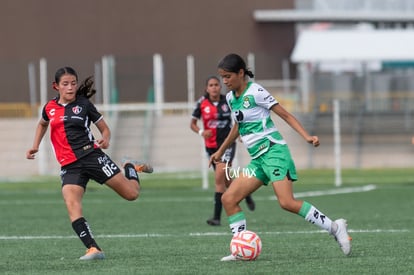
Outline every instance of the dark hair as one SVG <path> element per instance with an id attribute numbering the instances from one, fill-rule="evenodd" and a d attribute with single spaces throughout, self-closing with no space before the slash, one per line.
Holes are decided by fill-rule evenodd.
<path id="1" fill-rule="evenodd" d="M 214 79 L 218 81 L 220 84 L 220 80 L 217 76 L 211 75 L 213 76 L 210 76 L 206 79 L 205 84 L 205 86 L 207 86 L 210 80 Z"/>
<path id="2" fill-rule="evenodd" d="M 84 80 L 79 87 L 76 94 L 78 95 L 82 95 L 88 98 L 92 97 L 96 92 L 96 90 L 93 85 L 94 85 L 93 76 L 90 76 Z"/>
<path id="3" fill-rule="evenodd" d="M 214 79 L 218 81 L 220 84 L 220 79 L 216 76 L 214 75 L 212 75 L 208 77 L 205 82 L 205 86 L 207 87 L 210 80 Z M 204 95 L 205 97 L 209 98 L 210 95 L 209 94 L 207 91 L 208 90 L 205 90 Z"/>
<path id="4" fill-rule="evenodd" d="M 245 61 L 238 55 L 233 53 L 234 54 L 229 54 L 226 56 L 219 62 L 218 67 L 220 69 L 222 69 L 228 72 L 239 73 L 240 69 L 244 70 L 244 75 L 246 75 L 253 79 L 254 75 L 251 71 L 247 69 Z"/>
<path id="5" fill-rule="evenodd" d="M 78 95 L 82 95 L 88 98 L 92 97 L 96 92 L 96 91 L 93 86 L 94 85 L 93 76 L 90 76 L 84 80 L 78 88 L 77 92 L 75 93 Z M 55 74 L 55 83 L 59 83 L 62 76 L 66 74 L 72 75 L 76 77 L 76 80 L 78 80 L 78 76 L 76 72 L 73 68 L 69 67 L 64 67 L 59 69 L 58 69 Z"/>

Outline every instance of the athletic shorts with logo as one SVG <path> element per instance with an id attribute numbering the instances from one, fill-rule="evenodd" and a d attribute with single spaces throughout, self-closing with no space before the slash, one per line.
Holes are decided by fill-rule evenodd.
<path id="1" fill-rule="evenodd" d="M 120 168 L 111 160 L 109 156 L 104 153 L 101 149 L 96 149 L 89 154 L 70 164 L 61 167 L 61 174 L 60 172 L 62 186 L 66 184 L 73 184 L 81 186 L 85 188 L 89 180 L 91 179 L 101 184 L 103 184 L 108 180 L 120 172 L 121 172 Z"/>
<path id="2" fill-rule="evenodd" d="M 233 160 L 235 155 L 236 147 L 236 143 L 233 143 L 230 147 L 226 149 L 221 159 L 221 162 L 226 163 L 229 165 L 227 166 L 231 166 Z M 205 148 L 209 158 L 211 157 L 211 155 L 215 153 L 218 149 L 219 148 L 207 148 L 207 147 Z M 212 166 L 213 164 L 214 171 L 215 169 L 215 165 L 213 162 Z"/>
<path id="3" fill-rule="evenodd" d="M 248 171 L 252 171 L 249 173 L 262 181 L 264 185 L 277 181 L 283 180 L 286 176 L 293 181 L 297 180 L 296 168 L 287 145 L 272 144 L 267 152 L 254 159 L 251 160 L 247 167 Z"/>

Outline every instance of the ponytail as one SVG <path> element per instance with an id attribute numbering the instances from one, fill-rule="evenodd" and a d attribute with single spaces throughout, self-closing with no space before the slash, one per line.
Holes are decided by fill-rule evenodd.
<path id="1" fill-rule="evenodd" d="M 249 76 L 250 78 L 254 78 L 254 76 L 253 72 L 247 69 L 245 71 L 245 75 Z"/>
<path id="2" fill-rule="evenodd" d="M 93 76 L 90 76 L 83 81 L 79 87 L 76 93 L 77 97 L 79 95 L 85 96 L 83 97 L 89 98 L 93 96 L 96 92 L 96 89 L 92 86 L 94 86 Z"/>

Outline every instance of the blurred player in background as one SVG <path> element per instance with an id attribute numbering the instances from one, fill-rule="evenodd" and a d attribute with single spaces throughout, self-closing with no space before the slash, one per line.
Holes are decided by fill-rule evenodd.
<path id="1" fill-rule="evenodd" d="M 152 172 L 152 167 L 147 164 L 135 165 L 128 163 L 124 163 L 125 177 L 121 172 L 120 168 L 100 149 L 108 149 L 111 135 L 110 130 L 102 116 L 89 99 L 97 92 L 93 87 L 93 81 L 90 77 L 84 80 L 82 84 L 78 87 L 78 77 L 76 71 L 68 66 L 56 71 L 53 87 L 58 93 L 57 97 L 46 103 L 36 129 L 33 145 L 26 153 L 27 159 L 34 159 L 40 144 L 49 126 L 50 126 L 50 137 L 57 160 L 61 166 L 61 173 L 62 193 L 73 229 L 87 249 L 86 254 L 79 259 L 83 260 L 104 259 L 105 255 L 94 239 L 89 225 L 83 216 L 82 207 L 82 200 L 88 182 L 91 178 L 101 184 L 106 184 L 126 200 L 132 201 L 138 198 L 140 191 L 140 184 L 137 172 Z M 95 140 L 90 129 L 91 122 L 95 124 L 101 135 L 101 139 Z"/>
<path id="2" fill-rule="evenodd" d="M 193 112 L 190 127 L 193 131 L 197 133 L 204 139 L 205 149 L 209 157 L 220 147 L 230 131 L 232 125 L 231 114 L 224 95 L 221 94 L 221 86 L 219 78 L 215 76 L 210 76 L 206 81 L 205 94 L 199 99 Z M 236 145 L 234 141 L 225 151 L 220 161 L 213 164 L 215 175 L 214 213 L 212 218 L 208 219 L 207 222 L 210 225 L 220 225 L 221 221 L 222 203 L 221 198 L 226 189 L 231 184 L 231 179 L 226 172 L 226 168 L 231 166 L 235 155 Z M 252 212 L 255 208 L 255 203 L 250 195 L 245 199 L 248 207 Z M 197 126 L 197 121 L 202 118 L 203 130 Z"/>
<path id="3" fill-rule="evenodd" d="M 246 230 L 246 218 L 239 205 L 240 201 L 263 185 L 271 183 L 275 194 L 281 207 L 290 212 L 297 214 L 312 223 L 327 231 L 334 236 L 344 254 L 349 256 L 351 249 L 350 237 L 347 232 L 346 220 L 340 219 L 333 221 L 314 206 L 308 202 L 295 199 L 293 192 L 293 182 L 297 180 L 296 169 L 287 144 L 271 119 L 271 111 L 280 117 L 306 141 L 316 147 L 319 146 L 319 138 L 308 134 L 301 124 L 293 115 L 283 108 L 280 104 L 268 91 L 258 84 L 247 80 L 254 77 L 253 73 L 246 68 L 245 62 L 238 54 L 229 54 L 222 59 L 218 66 L 218 72 L 229 91 L 226 96 L 227 101 L 232 113 L 235 123 L 226 139 L 215 153 L 211 155 L 210 164 L 219 163 L 227 148 L 231 147 L 235 140 L 240 136 L 252 159 L 247 168 L 248 173 L 241 175 L 235 179 L 223 195 L 222 200 L 229 222 L 233 234 Z M 237 256 L 230 255 L 222 258 L 222 261 L 238 260 Z"/>

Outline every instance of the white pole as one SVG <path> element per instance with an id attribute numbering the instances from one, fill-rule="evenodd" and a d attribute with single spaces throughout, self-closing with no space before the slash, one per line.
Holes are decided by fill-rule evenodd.
<path id="1" fill-rule="evenodd" d="M 155 105 L 156 111 L 156 115 L 161 117 L 162 113 L 162 106 L 164 102 L 164 82 L 163 67 L 162 56 L 159 54 L 154 54 L 153 59 L 153 65 L 154 83 Z"/>
<path id="2" fill-rule="evenodd" d="M 340 186 L 342 185 L 341 168 L 341 153 L 340 120 L 340 106 L 339 101 L 338 99 L 334 99 L 333 104 L 333 116 L 334 144 L 334 148 L 335 170 L 335 186 L 339 187 Z"/>
<path id="3" fill-rule="evenodd" d="M 248 53 L 247 60 L 247 65 L 248 69 L 252 71 L 254 75 L 255 73 L 256 75 L 255 68 L 255 55 L 252 53 Z"/>
<path id="4" fill-rule="evenodd" d="M 302 102 L 302 111 L 304 112 L 308 112 L 309 110 L 310 95 L 309 74 L 310 74 L 306 64 L 304 63 L 300 63 L 299 66 L 299 70 L 300 86 Z"/>
<path id="5" fill-rule="evenodd" d="M 40 73 L 40 102 L 42 106 L 47 102 L 47 62 L 45 58 L 41 58 L 40 61 L 39 65 Z"/>
<path id="6" fill-rule="evenodd" d="M 94 66 L 94 78 L 95 86 L 97 91 L 96 96 L 96 102 L 98 103 L 102 103 L 103 98 L 102 91 L 102 68 L 101 63 L 97 62 L 96 62 Z"/>
<path id="7" fill-rule="evenodd" d="M 28 67 L 29 83 L 30 102 L 32 109 L 36 106 L 37 102 L 36 89 L 36 83 L 35 66 L 33 63 L 29 63 Z"/>
<path id="8" fill-rule="evenodd" d="M 283 85 L 283 89 L 284 95 L 287 95 L 289 91 L 290 78 L 290 74 L 289 61 L 288 59 L 284 59 L 282 62 L 282 73 Z"/>
<path id="9" fill-rule="evenodd" d="M 209 185 L 208 172 L 209 169 L 208 164 L 208 160 L 206 156 L 204 141 L 203 139 L 199 139 L 201 140 L 201 164 L 202 182 L 202 189 L 204 190 L 208 189 Z"/>
<path id="10" fill-rule="evenodd" d="M 191 106 L 192 108 L 195 100 L 195 67 L 194 56 L 190 55 L 188 55 L 187 58 L 187 80 L 188 96 L 188 100 L 189 110 L 191 110 Z"/>
<path id="11" fill-rule="evenodd" d="M 102 102 L 104 106 L 107 106 L 109 104 L 110 100 L 110 84 L 109 65 L 109 61 L 107 56 L 103 56 L 102 59 Z"/>
<path id="12" fill-rule="evenodd" d="M 47 100 L 47 62 L 45 58 L 41 58 L 39 64 L 40 89 L 40 107 L 41 109 L 46 104 Z M 41 142 L 38 155 L 38 164 L 39 174 L 42 175 L 46 175 L 47 173 L 48 167 L 47 154 L 46 149 L 45 142 Z M 41 112 L 39 109 L 39 118 L 41 113 Z"/>

